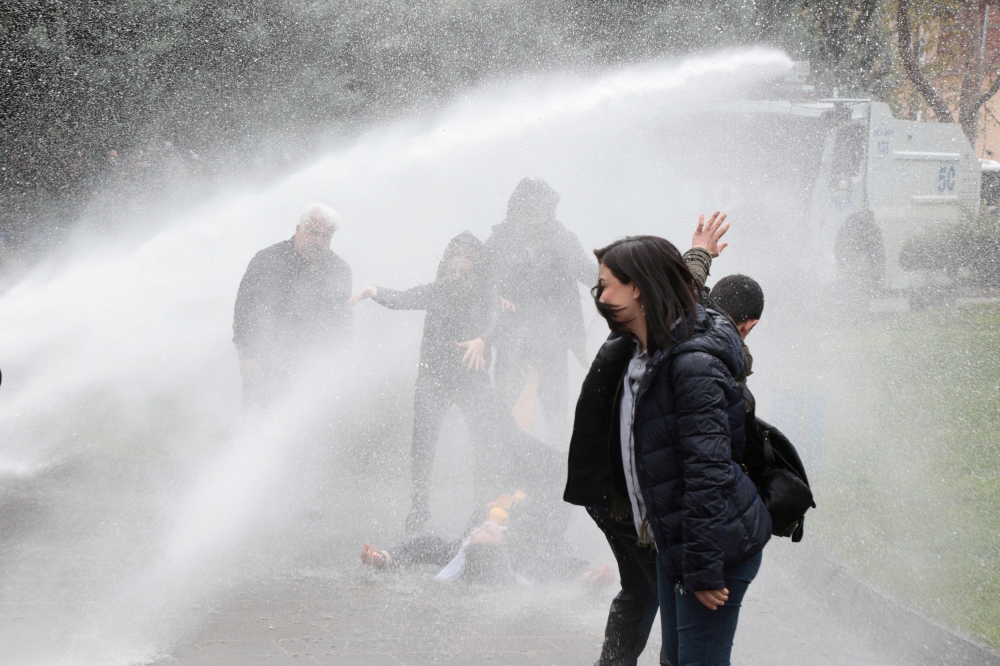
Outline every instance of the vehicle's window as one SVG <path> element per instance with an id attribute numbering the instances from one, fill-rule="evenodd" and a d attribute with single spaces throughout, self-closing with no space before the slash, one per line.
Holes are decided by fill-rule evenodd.
<path id="1" fill-rule="evenodd" d="M 833 173 L 839 176 L 856 176 L 860 174 L 861 167 L 865 152 L 867 135 L 865 126 L 859 124 L 849 124 L 838 128 L 837 132 L 833 160 Z"/>

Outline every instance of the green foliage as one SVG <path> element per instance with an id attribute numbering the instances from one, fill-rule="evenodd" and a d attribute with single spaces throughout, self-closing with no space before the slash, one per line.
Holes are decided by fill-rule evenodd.
<path id="1" fill-rule="evenodd" d="M 1000 286 L 1000 223 L 994 217 L 982 217 L 976 220 L 912 237 L 905 242 L 900 253 L 900 266 L 907 270 L 941 271 L 970 283 L 985 286 Z"/>
<path id="2" fill-rule="evenodd" d="M 864 576 L 902 600 L 955 627 L 1000 647 L 1000 370 L 1000 305 L 987 304 L 910 313 L 874 321 L 828 340 L 814 357 L 816 363 L 805 374 L 819 373 L 829 394 L 822 473 L 814 475 L 819 509 L 810 519 L 816 534 Z"/>
<path id="3" fill-rule="evenodd" d="M 371 113 L 378 115 L 445 96 L 488 75 L 530 65 L 533 59 L 550 63 L 559 45 L 547 29 L 547 20 L 522 3 L 429 2 L 346 0 L 330 2 L 278 2 L 271 0 L 144 2 L 14 0 L 0 9 L 0 23 L 5 34 L 0 59 L 11 74 L 0 83 L 5 104 L 0 119 L 1 148 L 49 158 L 48 150 L 63 151 L 120 149 L 151 133 L 190 146 L 250 142 L 272 129 L 308 132 Z"/>
<path id="4" fill-rule="evenodd" d="M 317 136 L 349 132 L 363 124 L 389 118 L 402 110 L 434 105 L 486 77 L 546 66 L 565 66 L 586 51 L 586 45 L 566 45 L 551 29 L 551 15 L 526 1 L 402 0 L 231 0 L 220 2 L 189 0 L 118 2 L 114 0 L 13 0 L 0 6 L 0 104 L 0 245 L 15 245 L 53 230 L 100 190 L 147 186 L 170 170 L 180 171 L 196 190 L 217 169 L 239 174 L 243 164 L 262 158 L 273 172 L 275 155 L 307 154 Z"/>
<path id="5" fill-rule="evenodd" d="M 808 35 L 801 54 L 812 60 L 815 82 L 828 94 L 836 87 L 841 97 L 868 97 L 882 99 L 898 86 L 899 78 L 896 72 L 895 39 L 889 30 L 885 14 L 887 4 L 879 0 L 802 0 L 803 25 Z"/>
<path id="6" fill-rule="evenodd" d="M 38 209 L 63 201 L 76 209 L 106 183 L 129 183 L 143 163 L 185 162 L 188 171 L 312 150 L 315 136 L 350 132 L 409 110 L 429 108 L 484 80 L 553 69 L 583 68 L 757 44 L 781 47 L 797 58 L 811 60 L 821 85 L 850 94 L 879 95 L 892 81 L 887 72 L 892 60 L 880 4 L 872 0 L 758 0 L 754 2 L 661 0 L 657 2 L 576 0 L 537 3 L 523 0 L 147 0 L 9 0 L 0 9 L 0 175 L 0 235 L 23 237 Z"/>

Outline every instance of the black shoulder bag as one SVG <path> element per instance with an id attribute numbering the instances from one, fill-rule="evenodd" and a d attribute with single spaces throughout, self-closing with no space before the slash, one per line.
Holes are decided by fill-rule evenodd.
<path id="1" fill-rule="evenodd" d="M 743 467 L 755 485 L 772 519 L 772 535 L 791 538 L 793 542 L 800 542 L 803 535 L 804 515 L 808 509 L 816 507 L 804 467 L 796 449 L 787 437 L 776 428 L 755 416 L 755 400 L 748 388 L 742 386 L 746 411 L 746 447 Z"/>

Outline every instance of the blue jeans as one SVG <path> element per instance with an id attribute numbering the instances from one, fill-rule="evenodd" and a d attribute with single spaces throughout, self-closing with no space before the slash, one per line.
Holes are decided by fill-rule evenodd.
<path id="1" fill-rule="evenodd" d="M 661 664 L 669 666 L 729 666 L 731 653 L 743 598 L 750 584 L 759 571 L 763 553 L 757 553 L 724 574 L 724 581 L 729 593 L 727 603 L 713 611 L 702 604 L 693 593 L 686 593 L 676 587 L 674 580 L 668 580 L 661 555 L 657 557 L 658 588 L 662 634 Z"/>

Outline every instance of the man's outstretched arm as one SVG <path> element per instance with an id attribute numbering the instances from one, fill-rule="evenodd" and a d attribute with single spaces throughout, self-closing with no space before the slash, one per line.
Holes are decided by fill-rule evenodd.
<path id="1" fill-rule="evenodd" d="M 706 223 L 704 215 L 700 215 L 698 224 L 692 238 L 692 248 L 683 254 L 683 258 L 687 266 L 701 287 L 704 288 L 710 273 L 712 259 L 718 256 L 729 244 L 719 242 L 731 226 L 726 220 L 727 215 L 716 210 Z"/>

